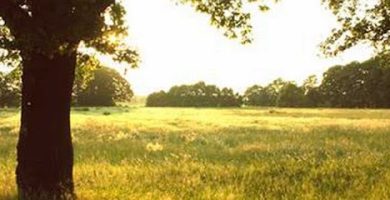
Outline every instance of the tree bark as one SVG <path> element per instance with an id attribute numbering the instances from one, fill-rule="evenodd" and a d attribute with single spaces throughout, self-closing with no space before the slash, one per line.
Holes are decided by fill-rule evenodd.
<path id="1" fill-rule="evenodd" d="M 70 111 L 72 87 L 74 79 L 74 73 L 76 62 L 76 52 L 72 52 L 64 55 L 60 54 L 52 56 L 48 56 L 37 53 L 30 54 L 23 58 L 22 93 L 22 105 L 21 124 L 17 149 L 17 160 L 18 162 L 16 171 L 19 199 L 30 200 L 75 199 L 72 174 L 73 174 L 73 150 L 70 129 Z"/>

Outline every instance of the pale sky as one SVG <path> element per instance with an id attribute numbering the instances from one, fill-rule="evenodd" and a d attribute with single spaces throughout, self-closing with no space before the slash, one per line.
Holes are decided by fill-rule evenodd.
<path id="1" fill-rule="evenodd" d="M 128 42 L 136 46 L 140 51 L 142 62 L 138 69 L 130 70 L 125 77 L 130 83 L 136 95 L 147 95 L 158 90 L 168 90 L 171 86 L 181 84 L 190 84 L 202 81 L 222 87 L 230 87 L 238 92 L 243 93 L 247 87 L 257 84 L 264 85 L 279 77 L 288 80 L 295 81 L 299 84 L 310 75 L 315 74 L 319 76 L 330 67 L 339 64 L 345 64 L 355 60 L 362 61 L 369 58 L 373 55 L 372 49 L 366 46 L 357 47 L 335 58 L 327 59 L 319 56 L 320 52 L 318 46 L 329 34 L 332 28 L 337 25 L 335 18 L 318 0 L 283 0 L 277 4 L 267 13 L 255 12 L 253 16 L 254 36 L 254 42 L 250 45 L 241 45 L 238 40 L 230 40 L 224 37 L 221 31 L 209 25 L 208 16 L 196 12 L 188 6 L 177 5 L 171 0 L 124 0 L 128 14 L 127 19 L 130 29 L 130 35 Z"/>
<path id="2" fill-rule="evenodd" d="M 200 81 L 225 87 L 230 87 L 239 92 L 243 92 L 249 86 L 256 84 L 266 84 L 279 77 L 301 83 L 308 75 L 315 74 L 321 76 L 326 69 L 336 64 L 344 64 L 354 60 L 362 61 L 373 55 L 371 49 L 367 47 L 358 47 L 336 58 L 328 59 L 319 57 L 319 44 L 337 24 L 330 11 L 320 4 L 320 0 L 284 0 L 273 7 L 269 13 L 257 13 L 253 15 L 254 34 L 254 43 L 246 46 L 241 45 L 239 41 L 226 39 L 221 32 L 209 25 L 208 17 L 198 13 L 188 6 L 176 5 L 172 0 L 125 0 L 131 36 L 129 41 L 138 47 L 141 54 L 142 62 L 139 68 L 130 71 L 126 77 L 131 83 L 136 95 L 146 95 L 157 90 L 168 90 L 172 85 L 194 83 Z"/>

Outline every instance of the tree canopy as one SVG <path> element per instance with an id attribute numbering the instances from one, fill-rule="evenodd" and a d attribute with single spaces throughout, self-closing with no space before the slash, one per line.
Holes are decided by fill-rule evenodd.
<path id="1" fill-rule="evenodd" d="M 51 0 L 2 0 L 0 4 L 0 61 L 8 65 L 15 66 L 23 59 L 19 55 L 24 52 L 26 60 L 29 51 L 39 51 L 46 54 L 64 53 L 70 50 L 78 49 L 80 54 L 88 54 L 92 52 L 85 49 L 93 49 L 93 52 L 111 56 L 114 60 L 128 63 L 136 67 L 140 60 L 136 49 L 128 46 L 124 40 L 128 35 L 128 29 L 124 17 L 126 13 L 121 1 L 109 0 L 73 0 L 69 1 Z M 361 42 L 367 42 L 383 50 L 388 49 L 390 3 L 385 0 L 367 2 L 363 0 L 321 0 L 323 4 L 332 10 L 340 23 L 339 27 L 334 29 L 332 34 L 322 44 L 322 50 L 327 55 L 335 55 Z M 251 31 L 251 14 L 246 7 L 254 6 L 263 11 L 267 11 L 271 3 L 277 2 L 280 0 L 219 0 L 213 1 L 191 0 L 175 0 L 180 4 L 190 4 L 196 11 L 210 15 L 210 24 L 223 30 L 225 35 L 230 38 L 239 38 L 242 43 L 248 43 L 252 42 Z"/>
<path id="2" fill-rule="evenodd" d="M 93 52 L 111 56 L 116 61 L 129 63 L 136 67 L 140 60 L 139 55 L 135 48 L 131 47 L 124 42 L 124 38 L 128 36 L 128 29 L 124 17 L 126 13 L 121 1 L 109 0 L 73 0 L 69 1 L 51 0 L 2 0 L 0 4 L 0 61 L 6 64 L 14 66 L 22 60 L 20 54 L 35 50 L 48 54 L 63 53 L 71 50 L 78 49 L 80 54 L 87 54 L 91 52 L 85 49 L 93 49 Z M 385 0 L 367 2 L 363 0 L 321 0 L 336 16 L 340 26 L 334 29 L 332 33 L 321 45 L 324 55 L 335 55 L 361 42 L 369 43 L 381 50 L 386 50 L 389 46 L 390 3 Z M 261 11 L 267 11 L 271 3 L 276 3 L 280 0 L 219 0 L 213 1 L 191 0 L 175 0 L 180 4 L 190 4 L 196 11 L 210 15 L 210 24 L 223 30 L 225 35 L 230 38 L 237 38 L 244 44 L 252 42 L 251 29 L 251 14 L 249 6 L 255 6 Z"/>
<path id="3" fill-rule="evenodd" d="M 45 55 L 52 56 L 56 54 L 65 54 L 72 51 L 78 50 L 80 56 L 93 52 L 111 56 L 113 60 L 117 61 L 126 62 L 135 67 L 139 61 L 137 50 L 128 46 L 123 39 L 128 36 L 128 28 L 124 21 L 125 10 L 121 4 L 112 0 L 73 0 L 69 1 L 51 0 L 41 0 L 37 1 L 29 0 L 2 0 L 0 3 L 0 48 L 0 60 L 4 63 L 10 65 L 14 65 L 24 59 L 29 59 L 30 52 L 39 52 Z M 95 51 L 87 51 L 87 49 L 92 49 Z"/>
<path id="4" fill-rule="evenodd" d="M 334 29 L 332 33 L 322 45 L 323 52 L 327 55 L 336 55 L 339 53 L 360 43 L 368 43 L 377 48 L 380 52 L 389 50 L 390 12 L 390 1 L 386 0 L 371 1 L 363 0 L 321 0 L 325 5 L 332 10 L 333 14 L 336 16 L 340 26 Z"/>
<path id="5" fill-rule="evenodd" d="M 128 35 L 128 27 L 124 18 L 126 11 L 121 2 L 113 0 L 71 0 L 67 1 L 55 0 L 2 0 L 0 3 L 0 61 L 13 67 L 23 59 L 27 59 L 30 51 L 40 52 L 46 55 L 63 54 L 70 51 L 78 50 L 80 55 L 90 54 L 92 52 L 110 56 L 115 61 L 128 63 L 132 66 L 137 66 L 140 60 L 138 52 L 133 48 L 126 44 L 125 39 Z M 242 43 L 250 43 L 252 39 L 251 34 L 251 13 L 246 11 L 244 7 L 250 5 L 258 6 L 259 10 L 264 11 L 268 10 L 268 3 L 275 2 L 279 0 L 271 0 L 267 1 L 261 0 L 222 0 L 212 1 L 190 0 L 177 0 L 176 2 L 182 4 L 189 4 L 197 11 L 209 15 L 211 24 L 216 27 L 222 29 L 227 37 L 240 39 Z"/>
<path id="6" fill-rule="evenodd" d="M 93 71 L 93 75 L 91 80 L 87 82 L 86 87 L 79 92 L 75 97 L 75 101 L 76 105 L 81 106 L 113 106 L 120 102 L 129 102 L 133 96 L 133 92 L 128 82 L 116 71 L 112 69 L 105 67 L 100 67 Z"/>

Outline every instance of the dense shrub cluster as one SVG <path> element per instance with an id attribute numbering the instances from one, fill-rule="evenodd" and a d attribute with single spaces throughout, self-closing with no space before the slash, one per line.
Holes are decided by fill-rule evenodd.
<path id="1" fill-rule="evenodd" d="M 203 82 L 200 82 L 193 85 L 187 85 L 175 86 L 171 88 L 168 92 L 162 91 L 154 93 L 148 96 L 146 102 L 146 106 L 153 107 L 238 107 L 242 105 L 242 100 L 241 96 L 236 93 L 231 89 L 227 88 L 220 89 L 214 85 L 207 85 Z"/>

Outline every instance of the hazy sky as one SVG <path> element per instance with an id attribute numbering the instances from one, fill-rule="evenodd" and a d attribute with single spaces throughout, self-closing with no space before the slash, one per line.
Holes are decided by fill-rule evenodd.
<path id="1" fill-rule="evenodd" d="M 331 13 L 320 4 L 320 0 L 284 0 L 267 13 L 257 13 L 253 16 L 254 34 L 254 43 L 248 46 L 241 45 L 238 41 L 226 39 L 221 32 L 210 26 L 207 16 L 195 12 L 187 6 L 176 5 L 170 0 L 126 0 L 126 5 L 131 35 L 130 41 L 139 48 L 142 58 L 142 62 L 139 69 L 131 70 L 127 77 L 137 95 L 144 95 L 157 90 L 168 89 L 174 84 L 194 83 L 201 80 L 220 86 L 228 86 L 240 92 L 244 91 L 248 86 L 255 84 L 265 84 L 280 76 L 287 80 L 294 80 L 299 83 L 309 75 L 314 74 L 320 75 L 329 67 L 335 64 L 341 64 L 355 60 L 363 60 L 371 57 L 371 50 L 366 47 L 356 48 L 336 58 L 328 59 L 319 57 L 318 45 L 329 34 L 331 29 L 337 25 Z"/>

